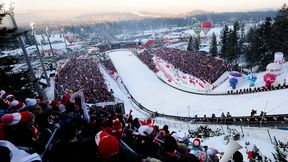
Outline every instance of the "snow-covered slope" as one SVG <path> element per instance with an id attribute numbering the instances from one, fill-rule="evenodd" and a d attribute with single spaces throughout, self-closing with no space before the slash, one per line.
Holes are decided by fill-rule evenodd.
<path id="1" fill-rule="evenodd" d="M 188 94 L 175 89 L 165 84 L 159 80 L 155 74 L 134 55 L 128 50 L 119 50 L 115 51 L 112 51 L 108 53 L 124 83 L 128 88 L 130 92 L 137 101 L 147 108 L 160 113 L 175 115 L 176 114 L 184 116 L 199 114 L 197 115 L 202 117 L 205 113 L 208 117 L 214 112 L 218 117 L 223 112 L 229 111 L 232 116 L 246 116 L 250 115 L 251 110 L 255 109 L 259 111 L 265 111 L 269 114 L 287 114 L 288 112 L 286 108 L 288 106 L 287 89 L 274 91 L 234 96 L 208 96 Z"/>

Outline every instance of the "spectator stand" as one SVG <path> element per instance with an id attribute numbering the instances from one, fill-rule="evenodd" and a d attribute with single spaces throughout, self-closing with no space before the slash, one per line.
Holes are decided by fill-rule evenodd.
<path id="1" fill-rule="evenodd" d="M 112 94 L 108 89 L 109 89 L 108 85 L 105 82 L 105 80 L 99 69 L 98 64 L 96 61 L 89 59 L 82 59 L 72 58 L 65 66 L 59 74 L 56 79 L 56 88 L 61 96 L 64 96 L 64 93 L 70 91 L 74 92 L 80 89 L 83 89 L 86 101 L 89 103 L 98 102 L 114 101 L 114 98 Z"/>
<path id="2" fill-rule="evenodd" d="M 177 49 L 172 48 L 168 48 L 162 47 L 164 48 L 158 48 L 152 51 L 153 54 L 172 64 L 174 67 L 182 72 L 198 78 L 211 84 L 219 78 L 219 76 L 223 74 L 228 68 L 227 66 L 223 64 L 221 60 L 218 60 L 213 57 L 209 55 L 206 56 Z"/>
<path id="3" fill-rule="evenodd" d="M 178 89 L 180 89 L 184 91 L 198 93 L 206 94 L 208 93 L 212 93 L 210 88 L 212 85 L 207 82 L 201 80 L 188 74 L 185 74 L 177 69 L 174 68 L 174 66 L 166 62 L 160 58 L 156 57 L 155 61 L 158 68 L 159 70 L 160 68 L 160 72 L 157 73 L 158 78 L 159 78 L 166 83 Z"/>

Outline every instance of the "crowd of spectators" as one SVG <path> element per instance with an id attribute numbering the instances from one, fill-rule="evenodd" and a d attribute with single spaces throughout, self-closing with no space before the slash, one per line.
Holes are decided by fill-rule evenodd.
<path id="1" fill-rule="evenodd" d="M 152 51 L 152 53 L 166 61 L 170 63 L 177 69 L 178 69 L 184 73 L 186 73 L 196 77 L 211 84 L 217 80 L 228 68 L 225 64 L 223 64 L 221 60 L 218 60 L 213 57 L 209 55 L 203 55 L 199 54 L 172 48 L 171 48 L 161 47 L 163 48 L 158 48 Z"/>
<path id="2" fill-rule="evenodd" d="M 40 100 L 35 98 L 28 98 L 24 101 L 18 101 L 16 97 L 2 90 L 0 98 L 1 103 L 0 126 L 0 152 L 1 162 L 19 161 L 28 162 L 39 162 L 43 161 L 56 162 L 68 161 L 71 162 L 78 162 L 83 161 L 88 162 L 101 161 L 105 162 L 132 161 L 138 162 L 147 161 L 180 162 L 189 161 L 193 161 L 197 162 L 205 158 L 212 162 L 219 160 L 218 156 L 220 153 L 217 149 L 201 146 L 201 138 L 195 138 L 192 142 L 185 138 L 180 138 L 177 132 L 170 131 L 166 124 L 161 128 L 154 124 L 154 120 L 151 118 L 141 120 L 136 117 L 133 117 L 132 110 L 128 114 L 121 115 L 103 107 L 97 110 L 92 107 L 89 110 L 89 120 L 85 120 L 83 116 L 83 104 L 72 98 L 68 98 L 68 102 L 64 102 L 64 97 L 60 100 L 54 100 L 44 103 Z"/>
<path id="3" fill-rule="evenodd" d="M 115 162 L 122 161 L 149 162 L 153 161 L 174 162 L 196 162 L 201 161 L 214 162 L 218 162 L 223 153 L 214 148 L 201 145 L 201 139 L 196 137 L 191 142 L 188 137 L 180 138 L 176 131 L 171 132 L 166 124 L 161 128 L 149 117 L 143 120 L 133 117 L 132 110 L 127 114 L 119 114 L 104 107 L 96 109 L 91 106 L 89 110 L 89 120 L 86 120 L 82 110 L 87 108 L 81 102 L 73 97 L 68 98 L 68 102 L 63 95 L 60 100 L 54 100 L 44 103 L 40 99 L 34 98 L 26 98 L 25 101 L 18 101 L 16 97 L 1 89 L 0 101 L 1 105 L 0 118 L 0 153 L 1 161 L 6 162 L 10 161 L 37 162 L 45 161 L 54 162 L 67 161 L 71 162 L 90 161 L 111 161 Z M 238 155 L 230 158 L 237 161 L 243 161 L 243 157 L 241 153 L 237 152 Z M 69 95 L 75 97 L 75 93 Z"/>
<path id="4" fill-rule="evenodd" d="M 65 66 L 62 70 L 58 75 L 56 79 L 56 89 L 58 94 L 60 95 L 64 95 L 68 91 L 70 90 L 74 92 L 79 90 L 82 89 L 85 97 L 86 102 L 91 103 L 111 101 L 115 101 L 112 93 L 108 90 L 108 86 L 106 85 L 105 80 L 99 69 L 98 64 L 96 61 L 89 59 L 82 59 L 72 58 Z"/>
<path id="5" fill-rule="evenodd" d="M 111 74 L 115 73 L 113 72 L 117 72 L 117 71 L 115 67 L 110 59 L 105 59 L 107 60 L 102 60 L 101 62 L 109 72 Z"/>
<path id="6" fill-rule="evenodd" d="M 139 59 L 149 67 L 149 69 L 156 73 L 159 71 L 156 67 L 155 63 L 153 61 L 153 55 L 152 55 L 146 50 L 142 52 L 138 55 Z"/>

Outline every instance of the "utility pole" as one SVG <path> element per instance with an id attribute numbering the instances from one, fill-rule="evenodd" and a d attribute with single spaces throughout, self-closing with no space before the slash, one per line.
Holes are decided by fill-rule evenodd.
<path id="1" fill-rule="evenodd" d="M 39 49 L 35 34 L 36 32 L 35 28 L 34 23 L 31 23 L 32 33 L 33 38 L 36 46 L 37 51 L 37 55 L 39 58 L 44 74 L 47 84 L 48 87 L 50 87 L 50 79 L 48 77 L 45 66 L 44 66 L 40 50 Z"/>
<path id="2" fill-rule="evenodd" d="M 20 44 L 20 46 L 23 52 L 24 57 L 26 62 L 32 78 L 33 79 L 33 83 L 34 87 L 38 94 L 39 96 L 41 93 L 41 89 L 37 78 L 36 77 L 31 63 L 26 49 L 24 43 L 22 36 L 20 36 L 19 35 L 18 40 Z M 14 14 L 15 2 L 10 2 L 9 12 L 8 10 L 7 13 L 10 17 L 13 25 L 13 28 L 14 26 L 17 31 L 18 29 L 18 27 L 16 21 L 14 17 Z"/>

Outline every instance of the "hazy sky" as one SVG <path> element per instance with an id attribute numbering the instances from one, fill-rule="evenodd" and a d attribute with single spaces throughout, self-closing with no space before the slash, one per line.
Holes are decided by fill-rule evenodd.
<path id="1" fill-rule="evenodd" d="M 283 4 L 288 2 L 288 0 L 16 0 L 16 13 L 25 11 L 30 10 L 39 10 L 43 11 L 48 10 L 52 10 L 59 14 L 64 11 L 66 15 L 80 13 L 103 12 L 127 12 L 142 11 L 172 13 L 181 13 L 191 11 L 197 9 L 219 12 L 228 11 L 237 11 L 250 10 L 264 8 L 280 8 Z M 1 1 L 8 1 L 6 0 L 0 0 Z"/>

